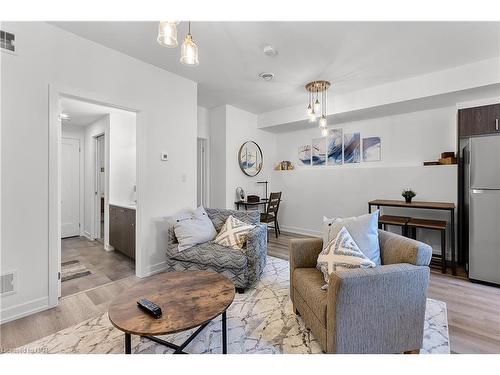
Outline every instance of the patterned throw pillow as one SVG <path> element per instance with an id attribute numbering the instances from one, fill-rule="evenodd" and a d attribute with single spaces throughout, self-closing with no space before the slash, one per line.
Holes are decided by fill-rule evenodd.
<path id="1" fill-rule="evenodd" d="M 375 267 L 375 263 L 363 254 L 354 240 L 346 228 L 342 227 L 335 238 L 328 243 L 318 256 L 317 267 L 323 273 L 326 284 L 321 288 L 325 290 L 328 286 L 330 274 L 338 268 L 368 268 Z"/>
<path id="2" fill-rule="evenodd" d="M 222 227 L 214 242 L 220 245 L 231 248 L 237 250 L 241 250 L 245 244 L 247 240 L 248 234 L 255 226 L 244 222 L 230 215 Z"/>

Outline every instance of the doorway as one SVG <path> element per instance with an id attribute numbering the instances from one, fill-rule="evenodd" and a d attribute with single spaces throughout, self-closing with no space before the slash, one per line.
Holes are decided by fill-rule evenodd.
<path id="1" fill-rule="evenodd" d="M 102 134 L 94 138 L 95 162 L 94 176 L 95 176 L 94 207 L 94 233 L 95 239 L 101 243 L 104 243 L 105 223 L 105 201 L 107 201 L 105 185 L 107 174 L 105 151 L 105 134 Z"/>
<path id="2" fill-rule="evenodd" d="M 197 141 L 197 206 L 208 206 L 208 160 L 207 139 L 203 138 L 198 138 Z"/>
<path id="3" fill-rule="evenodd" d="M 61 145 L 61 237 L 64 238 L 79 236 L 81 223 L 80 222 L 80 155 L 81 150 L 80 145 L 80 140 L 73 138 L 62 138 Z"/>

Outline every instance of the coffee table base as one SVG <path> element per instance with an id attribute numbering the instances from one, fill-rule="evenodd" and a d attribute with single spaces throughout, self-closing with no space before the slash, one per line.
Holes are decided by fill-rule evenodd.
<path id="1" fill-rule="evenodd" d="M 155 342 L 168 347 L 175 350 L 173 354 L 190 354 L 184 351 L 185 348 L 201 331 L 209 325 L 211 321 L 202 325 L 183 343 L 181 345 L 177 345 L 166 341 L 154 336 L 140 336 L 151 340 Z M 222 312 L 222 350 L 223 354 L 227 354 L 227 329 L 226 312 Z M 125 332 L 125 354 L 131 354 L 131 334 Z"/>

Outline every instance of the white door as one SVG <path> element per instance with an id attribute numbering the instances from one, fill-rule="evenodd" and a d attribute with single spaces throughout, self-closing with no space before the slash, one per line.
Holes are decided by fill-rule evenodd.
<path id="1" fill-rule="evenodd" d="M 61 236 L 62 238 L 80 235 L 80 225 L 79 221 L 80 215 L 79 199 L 80 193 L 80 172 L 79 170 L 80 164 L 79 160 L 80 156 L 80 142 L 78 139 L 66 138 L 62 138 L 61 143 Z"/>

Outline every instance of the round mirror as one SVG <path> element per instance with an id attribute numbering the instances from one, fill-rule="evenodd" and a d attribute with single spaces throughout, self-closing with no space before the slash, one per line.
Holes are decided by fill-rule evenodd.
<path id="1" fill-rule="evenodd" d="M 251 177 L 255 176 L 261 171 L 263 163 L 263 157 L 262 152 L 260 148 L 255 142 L 251 141 L 247 141 L 240 147 L 238 157 L 239 165 L 244 174 Z"/>

